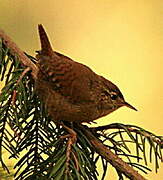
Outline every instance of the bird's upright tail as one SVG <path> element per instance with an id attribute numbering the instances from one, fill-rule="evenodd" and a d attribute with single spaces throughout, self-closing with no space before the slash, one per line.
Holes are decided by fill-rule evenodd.
<path id="1" fill-rule="evenodd" d="M 46 33 L 42 25 L 40 23 L 38 26 L 38 30 L 40 38 L 41 46 L 41 54 L 44 55 L 51 56 L 53 54 L 53 50 L 51 46 L 50 42 Z"/>

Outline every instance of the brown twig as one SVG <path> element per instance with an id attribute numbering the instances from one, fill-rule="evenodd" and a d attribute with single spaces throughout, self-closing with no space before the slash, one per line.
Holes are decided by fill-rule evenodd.
<path id="1" fill-rule="evenodd" d="M 75 156 L 77 156 L 73 151 L 71 152 L 73 159 L 74 159 L 76 168 L 79 173 L 79 163 L 77 157 Z"/>
<path id="2" fill-rule="evenodd" d="M 67 144 L 66 159 L 66 172 L 64 173 L 69 173 L 69 168 L 70 156 L 72 152 L 72 146 L 75 142 L 76 144 L 77 137 L 76 137 L 77 135 L 75 131 L 64 124 L 63 123 L 59 123 L 63 126 L 62 127 L 70 134 L 60 137 L 61 139 L 68 138 Z"/>
<path id="3" fill-rule="evenodd" d="M 32 69 L 29 67 L 28 67 L 25 69 L 24 70 L 19 78 L 16 83 L 16 86 L 18 86 L 20 82 L 27 72 L 28 72 Z M 14 105 L 15 105 L 17 93 L 16 89 L 14 89 L 13 92 L 11 104 Z"/>
<path id="4" fill-rule="evenodd" d="M 5 32 L 0 29 L 0 38 L 2 38 L 3 43 L 11 50 L 11 54 L 15 56 L 16 54 L 19 58 L 19 59 L 23 65 L 29 67 L 32 71 L 32 73 L 31 73 L 34 79 L 38 78 L 37 77 L 38 69 L 36 65 L 27 57 L 24 53 L 12 40 L 9 36 L 5 34 Z"/>
<path id="5" fill-rule="evenodd" d="M 120 172 L 126 176 L 127 177 L 133 180 L 144 180 L 146 179 L 135 170 L 120 158 L 116 155 L 109 149 L 96 138 L 90 131 L 90 130 L 87 129 L 82 125 L 78 127 L 81 128 L 84 133 L 92 145 L 96 152 L 102 156 L 104 158 L 114 167 Z"/>

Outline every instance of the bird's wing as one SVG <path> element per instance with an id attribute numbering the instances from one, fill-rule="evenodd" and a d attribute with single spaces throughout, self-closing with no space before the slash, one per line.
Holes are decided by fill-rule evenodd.
<path id="1" fill-rule="evenodd" d="M 38 66 L 45 80 L 49 82 L 49 84 L 54 91 L 61 94 L 69 99 L 74 102 L 80 102 L 92 101 L 93 94 L 92 85 L 94 81 L 96 81 L 98 76 L 89 68 L 86 66 L 76 62 L 65 56 L 59 53 L 53 51 L 50 42 L 46 33 L 42 25 L 39 25 L 38 27 L 41 45 L 41 50 L 37 56 L 36 56 L 38 60 Z"/>
<path id="2" fill-rule="evenodd" d="M 94 81 L 97 81 L 97 76 L 91 69 L 84 65 L 71 60 L 68 57 L 64 56 L 64 57 L 57 58 L 59 59 L 53 63 L 48 62 L 53 60 L 51 59 L 47 62 L 43 59 L 41 60 L 40 67 L 41 72 L 44 74 L 45 78 L 49 83 L 52 89 L 57 92 L 70 99 L 74 102 L 78 102 L 79 101 L 81 102 L 92 101 L 93 97 L 92 95 L 93 89 L 92 85 Z"/>

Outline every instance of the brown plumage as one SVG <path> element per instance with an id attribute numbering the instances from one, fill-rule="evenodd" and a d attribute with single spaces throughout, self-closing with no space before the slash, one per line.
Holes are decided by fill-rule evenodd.
<path id="1" fill-rule="evenodd" d="M 39 97 L 44 103 L 48 113 L 52 118 L 55 122 L 62 121 L 66 121 L 79 123 L 84 122 L 90 122 L 101 117 L 106 115 L 114 111 L 122 106 L 127 106 L 135 110 L 135 108 L 125 102 L 124 98 L 118 87 L 108 80 L 103 77 L 96 74 L 88 67 L 80 63 L 76 62 L 69 58 L 57 52 L 53 51 L 45 31 L 42 25 L 38 25 L 41 44 L 41 51 L 39 51 L 37 55 L 39 71 L 37 80 L 36 81 L 36 89 Z"/>

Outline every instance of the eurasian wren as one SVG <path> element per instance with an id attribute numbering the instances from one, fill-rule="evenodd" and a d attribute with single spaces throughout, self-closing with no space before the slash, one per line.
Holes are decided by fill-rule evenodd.
<path id="1" fill-rule="evenodd" d="M 36 82 L 36 88 L 39 98 L 44 102 L 46 110 L 55 122 L 64 121 L 74 122 L 79 123 L 86 122 L 90 122 L 101 117 L 106 115 L 114 111 L 123 106 L 126 106 L 132 109 L 137 110 L 125 101 L 123 96 L 118 87 L 108 80 L 92 71 L 89 67 L 80 63 L 74 61 L 68 57 L 61 54 L 57 52 L 53 51 L 49 41 L 46 33 L 42 25 L 38 26 L 41 45 L 41 49 L 36 56 L 38 60 L 37 64 L 39 69 L 38 76 Z"/>

